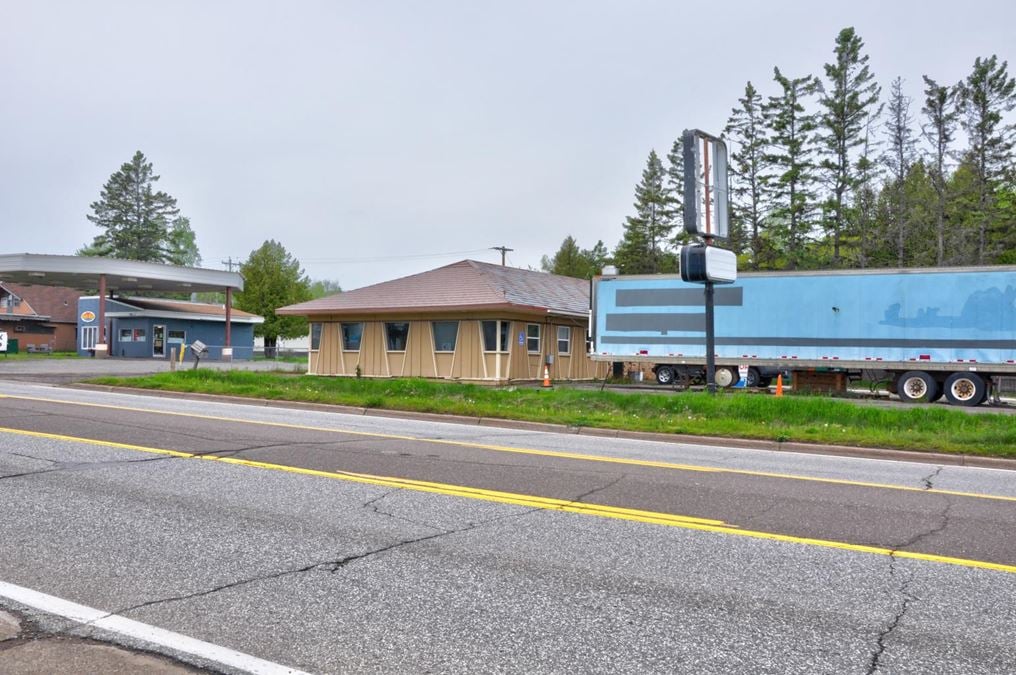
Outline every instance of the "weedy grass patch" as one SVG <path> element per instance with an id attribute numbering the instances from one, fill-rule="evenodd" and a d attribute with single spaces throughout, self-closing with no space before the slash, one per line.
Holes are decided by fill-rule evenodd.
<path id="1" fill-rule="evenodd" d="M 709 436 L 803 442 L 1010 457 L 1016 457 L 1016 418 L 1001 414 L 973 414 L 937 407 L 890 408 L 862 405 L 826 397 L 800 395 L 777 397 L 738 391 L 723 391 L 714 396 L 703 392 L 623 393 L 559 385 L 551 390 L 526 386 L 494 386 L 413 379 L 332 378 L 267 372 L 202 370 L 198 369 L 127 378 L 104 377 L 91 381 L 109 385 L 321 403 L 381 409 L 439 413 L 553 423 L 575 426 Z"/>

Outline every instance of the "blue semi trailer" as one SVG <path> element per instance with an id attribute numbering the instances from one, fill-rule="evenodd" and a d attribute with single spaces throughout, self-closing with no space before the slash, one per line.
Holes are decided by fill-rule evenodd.
<path id="1" fill-rule="evenodd" d="M 739 380 L 738 366 L 748 365 L 748 385 L 763 385 L 778 372 L 826 369 L 858 375 L 863 371 L 879 371 L 889 380 L 889 389 L 905 401 L 934 401 L 944 395 L 952 405 L 978 405 L 987 399 L 996 377 L 1016 374 L 1016 266 L 997 267 L 752 273 L 741 274 L 735 283 L 715 286 L 716 383 L 726 387 Z M 705 363 L 704 286 L 683 282 L 678 275 L 600 276 L 591 281 L 590 354 L 594 360 L 651 364 L 659 382 L 668 383 L 679 377 L 702 377 Z"/>

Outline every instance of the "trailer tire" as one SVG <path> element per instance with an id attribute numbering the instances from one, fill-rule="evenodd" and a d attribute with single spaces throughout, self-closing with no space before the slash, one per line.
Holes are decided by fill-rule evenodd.
<path id="1" fill-rule="evenodd" d="M 757 368 L 749 367 L 745 382 L 745 386 L 748 388 L 754 388 L 762 386 L 761 383 L 762 378 Z"/>
<path id="2" fill-rule="evenodd" d="M 979 405 L 983 402 L 987 394 L 987 387 L 983 378 L 975 373 L 965 373 L 952 373 L 946 380 L 944 386 L 945 396 L 950 404 L 971 407 Z"/>
<path id="3" fill-rule="evenodd" d="M 736 368 L 720 367 L 721 368 L 716 368 L 714 376 L 715 384 L 721 388 L 728 388 L 735 384 L 739 381 L 739 374 Z"/>
<path id="4" fill-rule="evenodd" d="M 668 366 L 658 366 L 655 371 L 657 382 L 662 385 L 669 385 L 673 383 L 675 378 L 675 374 L 674 369 Z"/>
<path id="5" fill-rule="evenodd" d="M 908 403 L 923 402 L 932 402 L 938 398 L 940 388 L 938 382 L 928 373 L 921 371 L 907 371 L 900 376 L 896 383 L 896 388 L 901 401 Z"/>

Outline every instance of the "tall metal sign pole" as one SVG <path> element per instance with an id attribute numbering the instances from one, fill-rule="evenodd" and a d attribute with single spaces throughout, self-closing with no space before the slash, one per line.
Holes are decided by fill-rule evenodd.
<path id="1" fill-rule="evenodd" d="M 726 239 L 728 235 L 728 180 L 726 147 L 722 140 L 698 130 L 686 130 L 682 136 L 684 168 L 684 223 L 685 231 L 702 237 L 704 245 L 683 247 L 681 253 L 681 274 L 684 281 L 704 284 L 706 336 L 706 369 L 707 391 L 712 394 L 716 393 L 715 372 L 714 287 L 715 282 L 730 283 L 736 280 L 736 256 L 731 252 L 713 246 L 715 238 Z M 714 157 L 710 165 L 710 149 Z"/>

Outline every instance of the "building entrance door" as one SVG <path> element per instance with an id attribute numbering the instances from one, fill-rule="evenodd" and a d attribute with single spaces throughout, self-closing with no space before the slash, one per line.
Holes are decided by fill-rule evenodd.
<path id="1" fill-rule="evenodd" d="M 153 357 L 165 357 L 165 325 L 153 325 L 153 337 L 152 341 L 153 349 Z"/>

